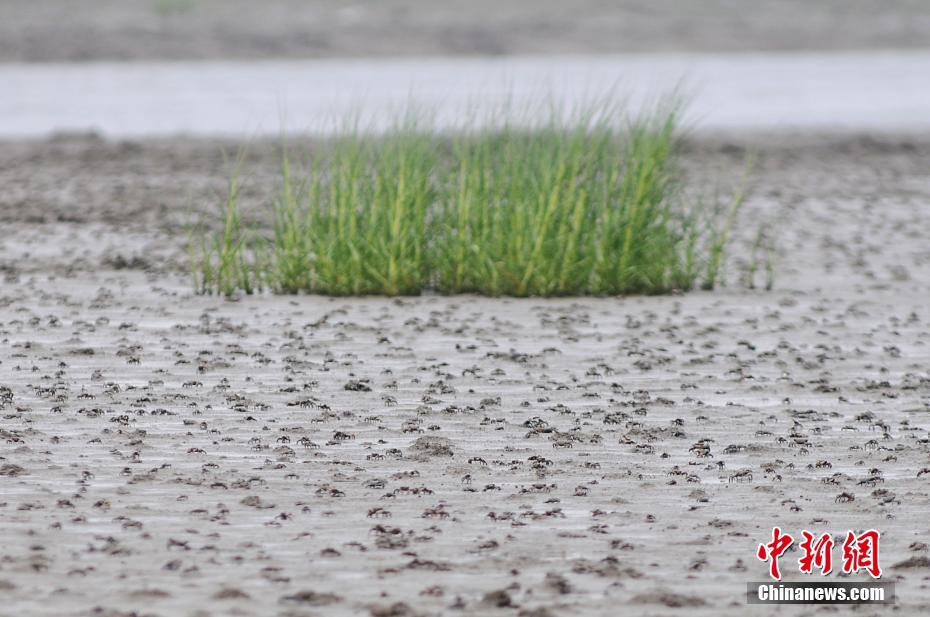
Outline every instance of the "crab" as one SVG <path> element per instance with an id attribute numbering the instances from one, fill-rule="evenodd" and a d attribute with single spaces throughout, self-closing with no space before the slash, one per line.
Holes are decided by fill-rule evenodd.
<path id="1" fill-rule="evenodd" d="M 751 469 L 742 469 L 729 476 L 728 482 L 744 482 L 742 481 L 753 482 L 753 475 Z"/>
<path id="2" fill-rule="evenodd" d="M 308 449 L 315 448 L 319 448 L 319 445 L 315 443 L 307 437 L 301 437 L 296 443 Z"/>

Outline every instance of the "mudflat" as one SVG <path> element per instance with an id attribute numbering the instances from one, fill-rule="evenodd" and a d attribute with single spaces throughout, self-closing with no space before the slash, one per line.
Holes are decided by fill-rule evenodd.
<path id="1" fill-rule="evenodd" d="M 345 2 L 338 0 L 86 0 L 44 0 L 40 2 L 0 1 L 0 61 L 54 61 L 308 57 L 356 57 L 394 55 L 475 55 L 638 52 L 645 51 L 753 51 L 907 48 L 926 46 L 930 18 L 930 6 L 921 0 L 755 0 L 751 5 L 741 0 L 705 0 L 697 3 L 674 0 L 526 0 L 451 2 L 430 2 L 422 0 L 381 0 L 377 2 Z"/>
<path id="2" fill-rule="evenodd" d="M 747 136 L 693 139 L 684 149 L 688 183 L 706 189 L 736 181 L 748 150 L 758 158 L 724 289 L 673 296 L 575 299 L 245 297 L 232 300 L 194 295 L 187 276 L 184 225 L 220 200 L 229 168 L 221 152 L 237 153 L 242 143 L 183 139 L 113 142 L 75 135 L 0 145 L 0 272 L 0 586 L 2 615 L 402 615 L 747 614 L 745 582 L 764 579 L 768 570 L 754 555 L 776 524 L 791 533 L 880 529 L 883 578 L 897 583 L 897 614 L 918 615 L 930 610 L 928 530 L 930 499 L 930 288 L 928 136 Z M 274 142 L 250 143 L 242 165 L 246 211 L 269 199 L 277 169 Z M 776 239 L 774 289 L 766 291 L 762 267 L 750 288 L 751 244 L 760 227 Z M 800 580 L 794 552 L 781 559 L 786 580 Z M 785 615 L 827 612 L 831 607 L 780 607 Z"/>

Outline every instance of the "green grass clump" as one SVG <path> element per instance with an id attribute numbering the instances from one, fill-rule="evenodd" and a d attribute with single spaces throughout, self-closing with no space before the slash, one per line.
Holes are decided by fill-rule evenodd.
<path id="1" fill-rule="evenodd" d="M 197 233 L 192 244 L 195 281 L 200 292 L 230 294 L 268 289 L 277 293 L 364 294 L 407 295 L 433 290 L 446 294 L 466 293 L 521 296 L 648 294 L 714 286 L 720 275 L 725 250 L 741 197 L 737 195 L 728 209 L 689 206 L 682 192 L 677 157 L 677 108 L 618 123 L 614 109 L 606 107 L 562 121 L 557 113 L 546 124 L 520 125 L 505 121 L 492 128 L 467 127 L 442 134 L 409 119 L 376 136 L 350 131 L 323 144 L 296 178 L 286 148 L 282 156 L 282 183 L 266 226 L 246 227 L 239 213 L 237 182 L 233 179 L 218 231 Z"/>

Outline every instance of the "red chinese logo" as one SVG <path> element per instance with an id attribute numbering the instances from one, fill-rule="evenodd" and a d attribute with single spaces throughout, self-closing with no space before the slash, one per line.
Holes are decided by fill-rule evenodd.
<path id="1" fill-rule="evenodd" d="M 820 571 L 821 575 L 828 575 L 832 570 L 832 553 L 834 545 L 834 541 L 829 533 L 825 533 L 815 540 L 815 536 L 806 530 L 801 532 L 805 540 L 799 545 L 804 554 L 799 560 L 799 566 L 802 573 L 812 574 L 815 567 Z"/>
<path id="2" fill-rule="evenodd" d="M 789 535 L 782 533 L 779 527 L 774 527 L 772 541 L 767 544 L 760 544 L 757 550 L 757 557 L 762 561 L 770 561 L 770 574 L 773 579 L 780 580 L 781 576 L 778 560 L 793 542 L 793 538 Z"/>
<path id="3" fill-rule="evenodd" d="M 854 573 L 864 569 L 874 578 L 878 578 L 882 575 L 879 563 L 879 532 L 874 530 L 868 530 L 857 536 L 851 531 L 849 531 L 843 544 L 843 573 Z"/>
<path id="4" fill-rule="evenodd" d="M 857 535 L 852 531 L 848 532 L 842 545 L 842 573 L 853 574 L 863 570 L 867 572 L 874 578 L 879 578 L 882 572 L 879 562 L 879 548 L 880 532 L 870 529 Z M 798 561 L 800 573 L 813 574 L 815 569 L 822 575 L 828 575 L 833 569 L 832 555 L 835 543 L 830 533 L 825 533 L 818 536 L 804 529 L 802 533 L 803 539 L 799 544 L 802 554 Z M 778 527 L 773 527 L 771 542 L 758 545 L 757 554 L 758 559 L 769 564 L 770 576 L 776 580 L 781 580 L 781 573 L 778 560 L 794 542 L 794 538 L 789 534 L 785 533 Z"/>

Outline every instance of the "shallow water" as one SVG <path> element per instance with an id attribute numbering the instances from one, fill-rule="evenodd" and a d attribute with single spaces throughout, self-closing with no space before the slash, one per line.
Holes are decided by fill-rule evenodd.
<path id="1" fill-rule="evenodd" d="M 490 58 L 211 62 L 167 62 L 60 64 L 0 64 L 0 137 L 35 137 L 58 131 L 96 130 L 112 137 L 173 135 L 177 134 L 247 136 L 305 131 L 330 132 L 352 112 L 381 125 L 399 107 L 411 102 L 434 110 L 440 125 L 456 124 L 473 113 L 497 109 L 509 98 L 521 104 L 555 99 L 575 104 L 615 94 L 627 99 L 632 110 L 679 86 L 691 101 L 688 120 L 701 130 L 784 129 L 788 128 L 890 131 L 930 127 L 930 51 L 771 54 L 664 54 Z"/>

